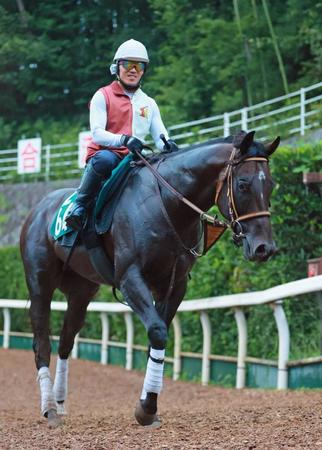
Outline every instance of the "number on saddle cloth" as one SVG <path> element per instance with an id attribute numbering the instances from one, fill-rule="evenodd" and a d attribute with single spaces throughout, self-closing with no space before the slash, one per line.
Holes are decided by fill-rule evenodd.
<path id="1" fill-rule="evenodd" d="M 65 220 L 69 212 L 72 208 L 77 198 L 77 191 L 75 191 L 66 199 L 64 201 L 59 208 L 55 216 L 50 229 L 50 232 L 54 239 L 56 240 L 69 233 L 74 230 L 70 227 L 67 226 Z"/>

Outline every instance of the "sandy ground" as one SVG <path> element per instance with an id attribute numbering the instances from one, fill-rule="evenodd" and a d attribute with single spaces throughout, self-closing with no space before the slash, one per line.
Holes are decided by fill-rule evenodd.
<path id="1" fill-rule="evenodd" d="M 0 349 L 0 450 L 29 449 L 35 450 L 50 449 L 93 450 L 160 449 L 210 449 L 214 450 L 229 449 L 268 449 L 299 449 L 322 450 L 322 391 L 293 391 L 283 392 L 245 389 L 240 391 L 212 386 L 205 387 L 192 383 L 167 380 L 159 401 L 159 413 L 163 426 L 158 429 L 147 429 L 136 424 L 133 414 L 135 404 L 141 391 L 143 373 L 125 370 L 114 366 L 104 366 L 89 361 L 71 360 L 68 411 L 63 426 L 56 429 L 49 429 L 44 418 L 40 416 L 38 387 L 32 352 Z M 52 368 L 56 364 L 53 357 Z"/>

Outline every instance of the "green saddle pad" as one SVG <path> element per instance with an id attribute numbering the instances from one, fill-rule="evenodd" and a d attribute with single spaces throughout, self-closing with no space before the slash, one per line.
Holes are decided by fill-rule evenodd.
<path id="1" fill-rule="evenodd" d="M 119 188 L 126 174 L 130 170 L 131 164 L 132 159 L 133 161 L 133 156 L 131 153 L 127 155 L 115 169 L 113 169 L 111 176 L 104 184 L 98 196 L 94 210 L 94 215 L 96 219 L 102 210 L 104 206 L 112 197 Z"/>

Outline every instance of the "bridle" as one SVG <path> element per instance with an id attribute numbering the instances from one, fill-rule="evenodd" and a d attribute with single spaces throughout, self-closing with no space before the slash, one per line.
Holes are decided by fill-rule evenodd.
<path id="1" fill-rule="evenodd" d="M 230 221 L 227 225 L 232 229 L 233 235 L 233 239 L 236 245 L 242 245 L 242 240 L 245 236 L 241 222 L 255 217 L 270 216 L 270 212 L 267 210 L 258 211 L 240 215 L 237 210 L 233 189 L 233 168 L 244 163 L 252 161 L 257 161 L 268 162 L 268 158 L 264 157 L 249 157 L 238 159 L 234 159 L 237 152 L 237 148 L 233 146 L 233 150 L 229 159 L 226 163 L 226 166 L 219 175 L 219 180 L 216 188 L 215 203 L 219 208 L 218 201 L 225 181 L 227 180 L 227 193 L 229 217 Z"/>
<path id="2" fill-rule="evenodd" d="M 158 181 L 174 194 L 177 198 L 199 214 L 201 222 L 205 225 L 205 221 L 213 225 L 226 228 L 228 227 L 232 230 L 234 243 L 239 246 L 242 245 L 242 239 L 246 237 L 243 231 L 241 221 L 247 220 L 255 217 L 270 216 L 270 212 L 267 210 L 253 212 L 242 215 L 239 215 L 236 206 L 233 190 L 233 168 L 238 165 L 251 161 L 261 161 L 268 162 L 268 158 L 264 157 L 249 157 L 238 159 L 234 159 L 238 149 L 234 146 L 229 159 L 225 164 L 225 166 L 219 175 L 219 180 L 216 188 L 215 203 L 219 209 L 218 200 L 222 190 L 225 181 L 227 180 L 227 192 L 229 216 L 230 221 L 224 220 L 219 220 L 216 215 L 213 216 L 202 210 L 200 208 L 190 201 L 169 184 L 151 164 L 142 156 L 140 152 L 135 152 L 137 156 L 142 162 L 154 175 Z M 182 244 L 184 248 L 190 251 L 195 256 L 202 256 L 197 254 L 194 247 L 193 249 L 188 249 Z"/>

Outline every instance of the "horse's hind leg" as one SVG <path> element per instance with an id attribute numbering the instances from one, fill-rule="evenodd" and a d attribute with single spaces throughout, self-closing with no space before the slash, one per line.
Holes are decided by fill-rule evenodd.
<path id="1" fill-rule="evenodd" d="M 72 272 L 66 272 L 61 284 L 60 288 L 66 295 L 68 303 L 68 307 L 64 318 L 64 322 L 60 336 L 54 386 L 54 396 L 57 403 L 57 410 L 58 414 L 66 414 L 65 406 L 65 402 L 67 398 L 68 386 L 68 358 L 73 348 L 75 336 L 83 326 L 86 313 L 87 306 L 98 290 L 99 286 L 91 282 Z"/>
<path id="2" fill-rule="evenodd" d="M 50 312 L 50 306 L 52 295 L 54 290 L 50 285 L 49 278 L 46 282 L 46 274 L 39 272 L 37 277 L 39 282 L 33 280 L 32 284 L 28 283 L 31 303 L 30 312 L 30 317 L 34 336 L 33 343 L 33 348 L 35 355 L 35 360 L 38 371 L 38 379 L 40 388 L 41 400 L 41 411 L 44 416 L 48 418 L 48 425 L 54 427 L 60 424 L 60 420 L 57 416 L 56 409 L 56 403 L 54 398 L 53 389 L 49 368 L 51 349 L 49 337 L 50 332 L 49 328 Z"/>

